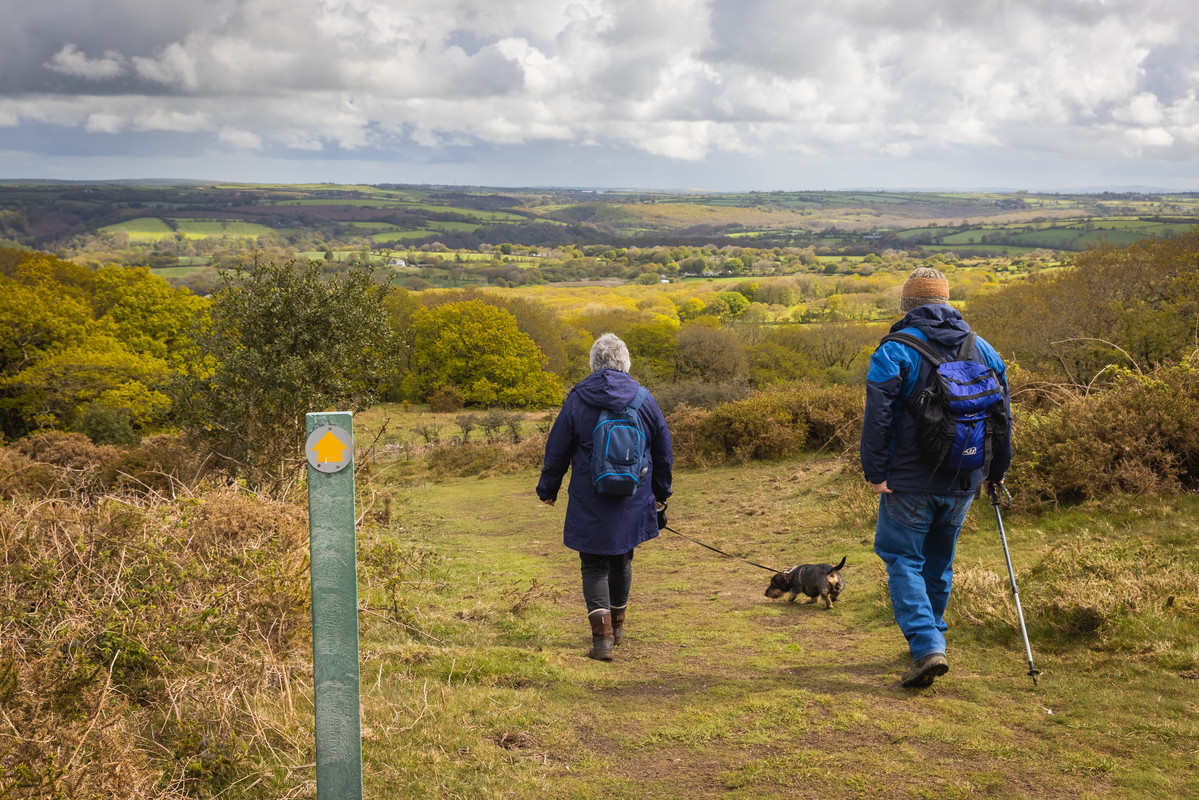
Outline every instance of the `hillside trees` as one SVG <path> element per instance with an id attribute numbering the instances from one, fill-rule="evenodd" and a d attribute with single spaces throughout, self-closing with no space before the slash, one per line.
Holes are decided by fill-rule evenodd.
<path id="1" fill-rule="evenodd" d="M 393 333 L 384 304 L 387 289 L 376 284 L 368 270 L 352 269 L 325 280 L 318 264 L 274 263 L 255 259 L 251 264 L 222 275 L 224 286 L 213 299 L 209 318 L 194 335 L 200 357 L 189 362 L 173 389 L 181 422 L 234 472 L 265 491 L 279 492 L 302 464 L 305 413 L 331 409 L 358 411 L 372 403 L 389 380 L 397 362 Z"/>
<path id="2" fill-rule="evenodd" d="M 970 302 L 970 318 L 973 325 L 1003 352 L 1012 355 L 1025 367 L 1044 378 L 1086 384 L 1108 365 L 1143 368 L 1180 359 L 1199 348 L 1199 231 L 1169 239 L 1160 239 L 1126 247 L 1102 246 L 1080 254 L 1071 268 L 1020 280 Z"/>
<path id="3" fill-rule="evenodd" d="M 403 390 L 408 397 L 422 401 L 444 386 L 455 386 L 468 405 L 523 407 L 541 407 L 561 403 L 561 387 L 555 375 L 543 371 L 545 357 L 529 337 L 520 331 L 512 314 L 477 299 L 417 309 L 411 317 L 415 344 L 409 373 L 402 381 Z"/>
<path id="4" fill-rule="evenodd" d="M 0 270 L 0 423 L 6 436 L 15 437 L 37 430 L 85 430 L 98 442 L 130 441 L 169 425 L 171 404 L 165 390 L 171 375 L 188 358 L 189 344 L 186 332 L 204 303 L 188 291 L 174 289 L 145 269 L 104 267 L 96 271 L 40 253 L 27 252 L 16 258 L 4 258 Z"/>

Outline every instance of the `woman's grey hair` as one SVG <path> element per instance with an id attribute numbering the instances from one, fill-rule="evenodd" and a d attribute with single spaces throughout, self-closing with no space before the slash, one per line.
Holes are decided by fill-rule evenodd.
<path id="1" fill-rule="evenodd" d="M 597 339 L 590 350 L 590 367 L 593 372 L 604 369 L 613 369 L 628 373 L 631 366 L 630 356 L 626 344 L 614 334 L 606 333 Z"/>

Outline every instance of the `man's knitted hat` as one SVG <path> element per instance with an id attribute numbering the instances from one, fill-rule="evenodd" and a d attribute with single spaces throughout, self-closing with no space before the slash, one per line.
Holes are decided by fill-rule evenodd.
<path id="1" fill-rule="evenodd" d="M 944 274 L 937 270 L 926 267 L 915 268 L 902 286 L 900 300 L 900 310 L 905 313 L 919 306 L 934 303 L 949 304 L 949 286 L 948 281 Z"/>

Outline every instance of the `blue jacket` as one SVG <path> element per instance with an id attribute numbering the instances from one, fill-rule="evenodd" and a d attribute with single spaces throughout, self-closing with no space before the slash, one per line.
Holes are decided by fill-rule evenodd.
<path id="1" fill-rule="evenodd" d="M 664 502 L 670 497 L 673 459 L 670 435 L 663 414 L 651 394 L 638 409 L 646 440 L 649 468 L 631 497 L 616 497 L 598 494 L 594 489 L 590 473 L 592 437 L 601 409 L 622 410 L 632 402 L 640 385 L 630 376 L 617 370 L 605 369 L 593 373 L 578 383 L 567 397 L 548 437 L 543 468 L 536 491 L 540 500 L 557 499 L 563 478 L 569 466 L 571 472 L 564 526 L 564 544 L 569 548 L 586 553 L 612 555 L 627 553 L 641 543 L 658 535 L 655 501 Z"/>
<path id="2" fill-rule="evenodd" d="M 904 402 L 927 386 L 932 366 L 912 348 L 897 342 L 888 342 L 879 346 L 872 356 L 867 377 L 867 395 L 860 449 L 861 462 L 866 479 L 874 485 L 886 480 L 889 489 L 903 492 L 960 495 L 974 494 L 983 479 L 1000 480 L 1011 463 L 1010 426 L 993 453 L 988 476 L 980 468 L 964 475 L 946 468 L 933 468 L 922 454 L 916 440 L 914 419 Z M 905 331 L 929 342 L 948 357 L 952 357 L 971 329 L 958 312 L 947 304 L 927 304 L 914 309 L 891 328 L 891 333 Z M 1010 401 L 1003 361 L 991 345 L 978 336 L 977 348 L 988 366 L 997 372 L 1004 387 L 1004 401 L 1010 422 Z"/>

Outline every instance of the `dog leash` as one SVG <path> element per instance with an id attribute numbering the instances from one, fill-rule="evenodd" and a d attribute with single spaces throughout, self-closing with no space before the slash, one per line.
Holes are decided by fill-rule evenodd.
<path id="1" fill-rule="evenodd" d="M 741 561 L 752 566 L 757 567 L 772 573 L 778 573 L 783 571 L 778 570 L 756 563 L 726 552 L 685 535 L 667 526 L 662 526 L 662 528 L 690 541 L 719 554 Z"/>

